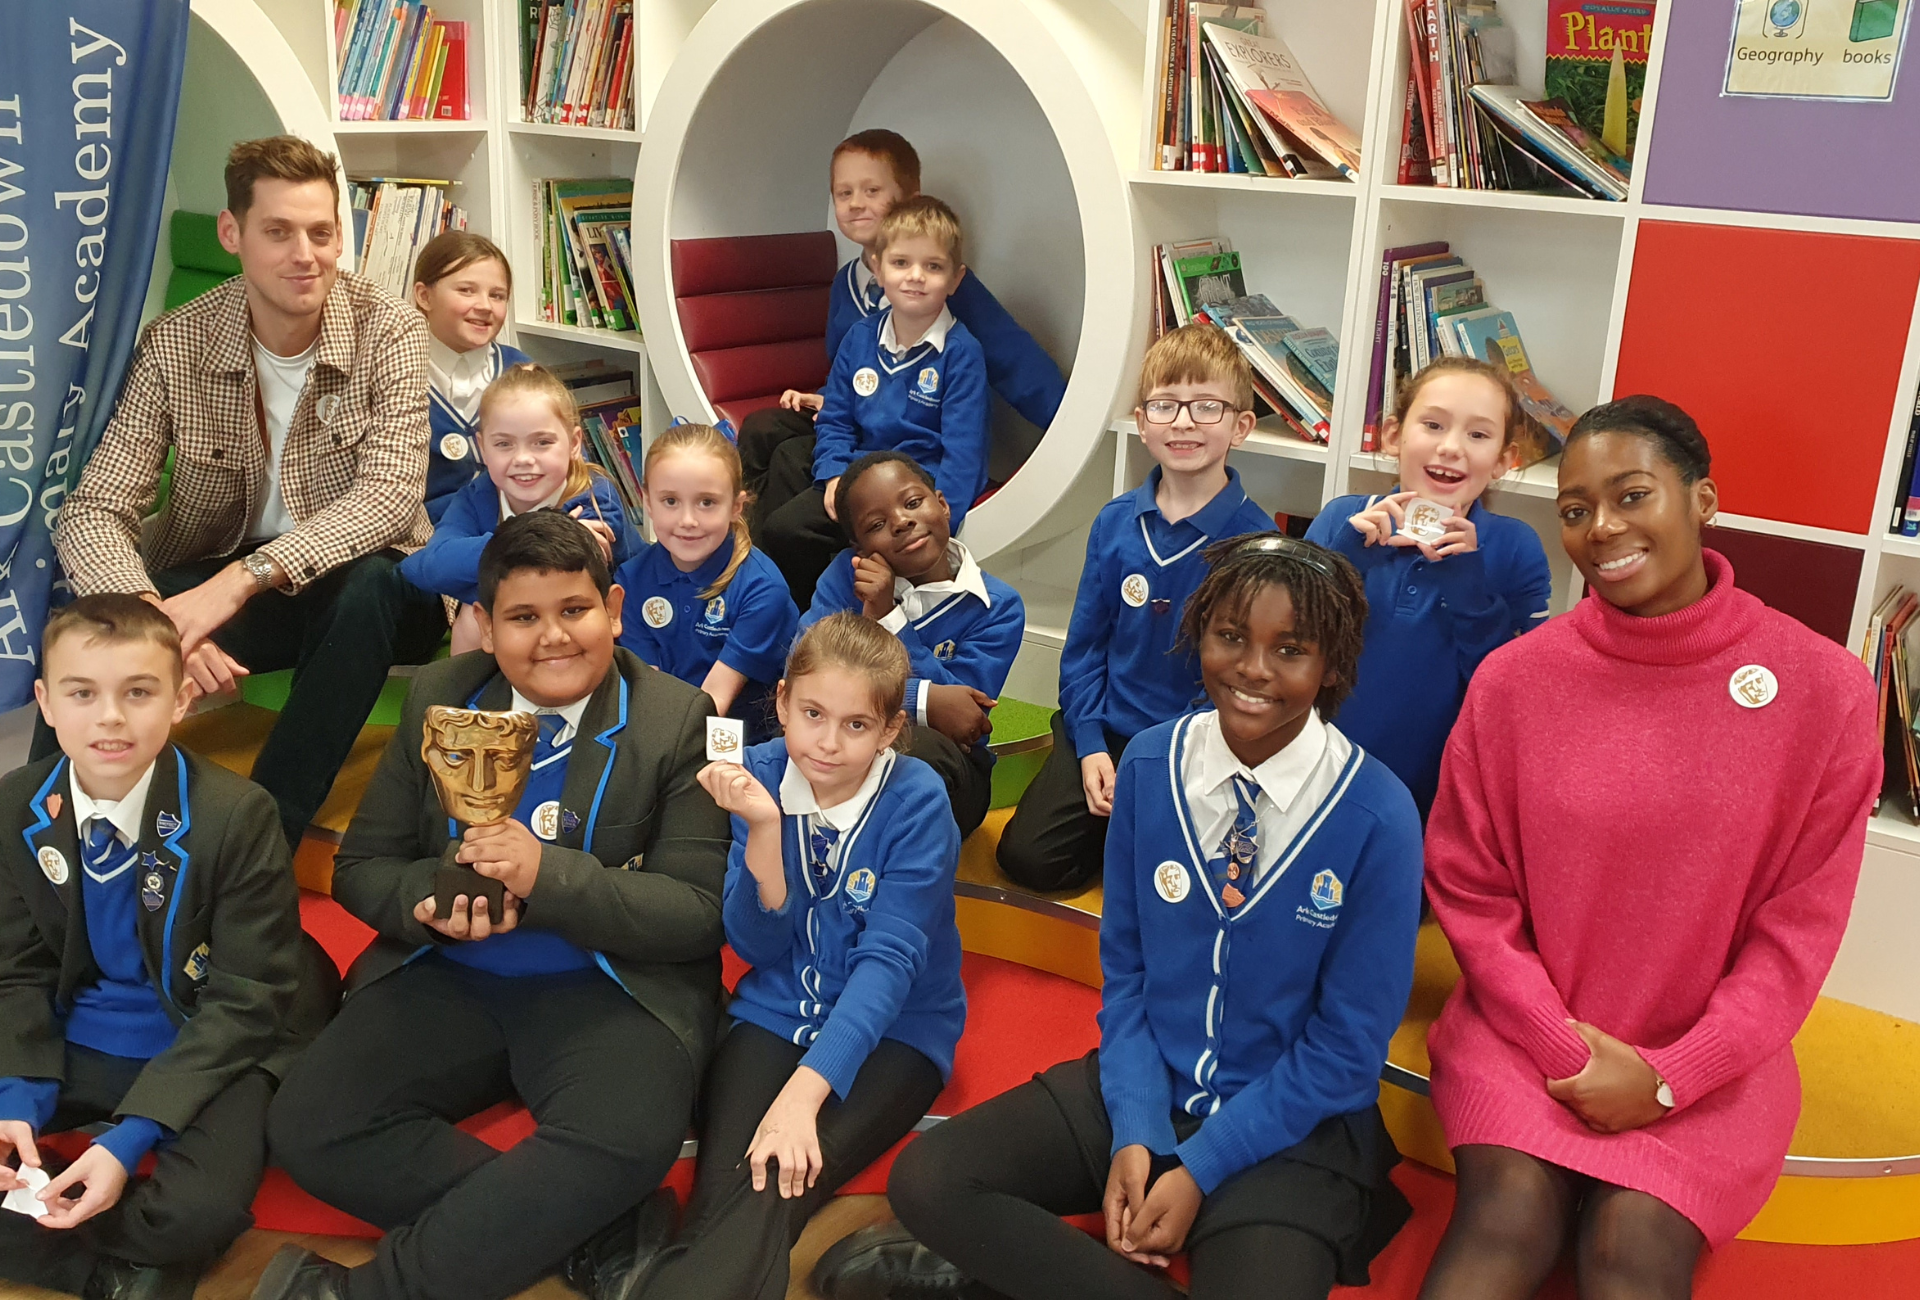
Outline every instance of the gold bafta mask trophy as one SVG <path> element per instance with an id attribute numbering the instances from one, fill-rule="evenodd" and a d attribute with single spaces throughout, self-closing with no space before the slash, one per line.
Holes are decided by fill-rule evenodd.
<path id="1" fill-rule="evenodd" d="M 442 807 L 451 819 L 466 826 L 492 825 L 508 820 L 518 805 L 529 780 L 538 733 L 536 716 L 522 712 L 492 712 L 431 705 L 425 713 L 421 753 L 432 777 Z M 454 859 L 462 840 L 456 835 L 445 849 L 435 880 L 436 917 L 451 917 L 456 896 L 487 899 L 489 920 L 498 921 L 503 915 L 505 885 Z"/>

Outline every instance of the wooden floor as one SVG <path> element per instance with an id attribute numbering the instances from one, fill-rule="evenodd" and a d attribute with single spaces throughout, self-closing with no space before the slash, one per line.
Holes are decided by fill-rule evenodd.
<path id="1" fill-rule="evenodd" d="M 255 1230 L 249 1232 L 204 1276 L 196 1292 L 196 1300 L 247 1300 L 269 1259 L 282 1244 L 296 1242 L 343 1263 L 356 1264 L 372 1256 L 374 1244 L 368 1240 L 311 1236 Z M 890 1216 L 884 1196 L 836 1196 L 813 1220 L 792 1253 L 792 1275 L 786 1300 L 818 1300 L 806 1280 L 818 1258 L 831 1245 L 853 1231 Z M 574 1300 L 576 1292 L 554 1277 L 520 1294 L 519 1300 Z M 0 1282 L 0 1300 L 59 1300 L 63 1294 Z"/>

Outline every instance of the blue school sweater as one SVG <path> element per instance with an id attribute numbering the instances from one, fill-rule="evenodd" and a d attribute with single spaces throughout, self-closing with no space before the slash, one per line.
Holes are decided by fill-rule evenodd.
<path id="1" fill-rule="evenodd" d="M 1355 688 L 1338 712 L 1341 730 L 1387 765 L 1407 785 L 1424 817 L 1435 796 L 1442 754 L 1474 671 L 1492 650 L 1547 620 L 1552 578 L 1539 536 L 1528 524 L 1496 514 L 1477 501 L 1467 513 L 1477 532 L 1478 550 L 1429 563 L 1416 548 L 1368 546 L 1347 521 L 1379 497 L 1348 495 L 1329 503 L 1309 526 L 1308 539 L 1346 555 L 1363 577 L 1369 610 Z"/>
<path id="2" fill-rule="evenodd" d="M 1373 1105 L 1390 1038 L 1402 1020 L 1411 986 L 1422 882 L 1421 826 L 1415 807 L 1396 776 L 1329 728 L 1327 755 L 1295 800 L 1307 800 L 1292 840 L 1230 915 L 1219 905 L 1207 864 L 1220 845 L 1199 845 L 1181 775 L 1190 716 L 1154 727 L 1134 738 L 1121 762 L 1105 850 L 1100 1075 L 1113 1130 L 1113 1151 L 1138 1143 L 1157 1154 L 1175 1153 L 1207 1194 L 1229 1177 L 1302 1141 L 1321 1121 Z M 1171 1117 L 1177 1110 L 1204 1119 L 1197 1133 L 1176 1143 Z"/>
<path id="3" fill-rule="evenodd" d="M 1142 486 L 1111 501 L 1095 519 L 1061 657 L 1059 698 L 1068 734 L 1079 757 L 1108 751 L 1108 732 L 1125 739 L 1189 710 L 1202 693 L 1196 654 L 1174 654 L 1184 604 L 1209 571 L 1201 553 L 1210 542 L 1251 532 L 1273 531 L 1273 519 L 1246 495 L 1236 471 L 1229 466 L 1227 485 L 1198 513 L 1170 525 L 1154 503 L 1162 472 L 1156 465 Z"/>
<path id="4" fill-rule="evenodd" d="M 480 556 L 500 520 L 500 492 L 491 479 L 483 475 L 456 493 L 426 546 L 403 559 L 399 567 L 403 576 L 423 590 L 471 602 L 479 599 L 478 570 Z M 595 474 L 588 490 L 555 506 L 565 514 L 580 506 L 583 520 L 601 519 L 611 527 L 615 538 L 611 566 L 616 568 L 644 543 L 636 530 L 627 520 L 616 489 L 610 479 Z"/>
<path id="5" fill-rule="evenodd" d="M 971 592 L 956 592 L 915 621 L 903 623 L 895 632 L 910 655 L 911 672 L 906 693 L 906 706 L 915 719 L 924 723 L 926 687 L 931 684 L 957 684 L 971 687 L 998 699 L 1021 645 L 1024 631 L 1024 605 L 1018 593 L 1003 581 L 981 571 L 989 600 L 986 604 Z M 838 554 L 817 583 L 811 607 L 799 622 L 802 632 L 830 614 L 846 610 L 860 613 L 864 607 L 853 587 L 853 548 Z"/>
<path id="6" fill-rule="evenodd" d="M 753 548 L 722 593 L 705 601 L 698 595 L 714 582 L 732 558 L 733 545 L 731 533 L 705 562 L 691 572 L 681 572 L 665 547 L 657 543 L 643 547 L 615 572 L 614 579 L 625 591 L 620 642 L 649 665 L 698 687 L 717 661 L 749 679 L 729 711 L 731 716 L 764 725 L 769 688 L 780 679 L 800 616 L 778 567 L 762 551 Z"/>
<path id="7" fill-rule="evenodd" d="M 437 525 L 457 492 L 475 478 L 484 476 L 485 470 L 479 449 L 477 420 L 468 421 L 429 381 L 429 415 L 430 437 L 425 504 L 430 520 Z M 488 382 L 510 367 L 530 362 L 531 358 L 516 348 L 497 342 L 489 345 Z"/>
<path id="8" fill-rule="evenodd" d="M 988 385 L 1028 421 L 1044 430 L 1049 426 L 1064 395 L 1066 381 L 1054 360 L 994 297 L 970 268 L 948 299 L 948 307 L 976 338 L 984 354 Z M 842 265 L 830 293 L 826 340 L 827 356 L 835 358 L 846 333 L 856 322 L 877 313 L 886 303 L 877 280 L 870 280 L 863 294 L 857 272 L 858 257 Z"/>
<path id="9" fill-rule="evenodd" d="M 883 1037 L 900 1041 L 922 1053 L 948 1078 L 967 1012 L 953 892 L 960 843 L 943 782 L 917 758 L 881 755 L 891 767 L 856 825 L 842 833 L 839 859 L 822 884 L 808 867 L 806 817 L 783 816 L 782 841 L 789 897 L 780 912 L 766 911 L 745 861 L 746 823 L 736 815 L 724 889 L 723 920 L 728 944 L 753 968 L 739 980 L 729 1014 L 809 1049 L 800 1062 L 819 1072 L 843 1101 L 866 1058 Z M 744 765 L 777 801 L 788 758 L 784 739 L 749 748 Z"/>
<path id="10" fill-rule="evenodd" d="M 979 346 L 965 326 L 954 321 L 939 340 L 937 324 L 927 337 L 896 357 L 880 344 L 880 334 L 891 313 L 880 311 L 846 332 L 823 391 L 824 405 L 815 420 L 814 477 L 823 486 L 864 454 L 879 450 L 902 451 L 930 472 L 951 507 L 953 530 L 958 531 L 970 506 L 986 486 L 988 450 L 988 404 L 985 371 Z"/>

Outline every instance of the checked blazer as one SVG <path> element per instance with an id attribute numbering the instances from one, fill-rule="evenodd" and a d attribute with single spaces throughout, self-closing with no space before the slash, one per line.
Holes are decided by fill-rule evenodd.
<path id="1" fill-rule="evenodd" d="M 244 277 L 237 277 L 153 321 L 142 337 L 110 424 L 61 510 L 54 540 L 64 569 L 78 593 L 153 591 L 149 572 L 235 552 L 267 487 L 267 461 L 256 410 L 257 385 Z M 327 297 L 314 366 L 291 420 L 282 457 L 281 490 L 297 527 L 259 548 L 288 574 L 291 592 L 362 556 L 390 548 L 415 550 L 432 534 L 423 503 L 428 456 L 427 331 L 421 315 L 370 281 L 343 271 Z M 141 544 L 142 517 L 154 506 L 168 450 L 175 452 L 170 498 L 149 538 Z"/>

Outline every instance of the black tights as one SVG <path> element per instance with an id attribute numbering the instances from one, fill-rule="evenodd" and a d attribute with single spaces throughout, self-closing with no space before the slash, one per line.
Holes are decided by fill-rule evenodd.
<path id="1" fill-rule="evenodd" d="M 1588 1178 L 1514 1149 L 1490 1145 L 1464 1145 L 1454 1150 L 1457 1169 L 1456 1203 L 1449 1226 L 1427 1274 L 1419 1300 L 1531 1300 L 1557 1262 L 1570 1229 L 1575 1235 L 1575 1271 L 1581 1300 L 1687 1300 L 1703 1238 L 1690 1221 L 1654 1196 Z"/>

